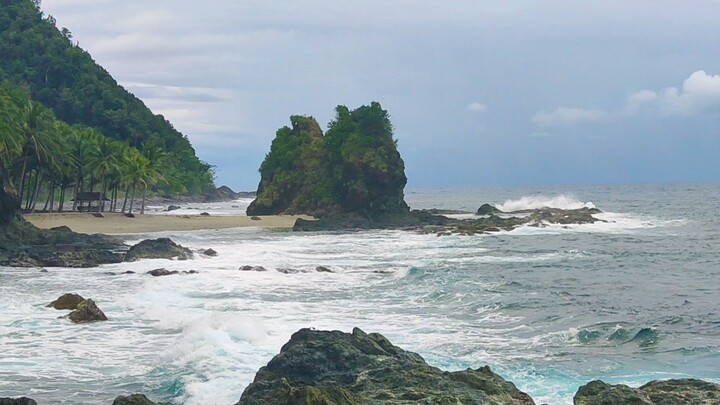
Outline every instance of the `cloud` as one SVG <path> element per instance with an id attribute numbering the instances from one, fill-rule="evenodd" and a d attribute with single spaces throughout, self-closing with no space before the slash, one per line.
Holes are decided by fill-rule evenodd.
<path id="1" fill-rule="evenodd" d="M 487 109 L 487 105 L 486 104 L 475 101 L 467 105 L 467 110 L 474 112 L 482 112 L 486 110 Z"/>
<path id="2" fill-rule="evenodd" d="M 545 127 L 574 125 L 582 123 L 603 121 L 609 118 L 610 114 L 601 110 L 565 107 L 559 107 L 552 112 L 540 111 L 532 117 L 532 122 L 537 125 Z"/>
<path id="3" fill-rule="evenodd" d="M 659 111 L 663 114 L 689 116 L 716 112 L 720 111 L 720 75 L 709 75 L 703 70 L 698 70 L 690 75 L 683 83 L 681 89 L 670 87 L 661 92 L 657 92 L 649 90 L 642 90 L 628 96 L 625 109 L 625 113 L 634 114 L 648 110 Z"/>

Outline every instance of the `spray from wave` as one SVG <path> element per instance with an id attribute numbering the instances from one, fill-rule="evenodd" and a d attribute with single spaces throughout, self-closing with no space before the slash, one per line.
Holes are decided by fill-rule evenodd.
<path id="1" fill-rule="evenodd" d="M 497 204 L 496 207 L 502 211 L 508 212 L 532 209 L 546 208 L 569 209 L 591 208 L 595 208 L 595 205 L 591 202 L 582 202 L 571 195 L 566 195 L 561 195 L 551 197 L 542 195 L 530 196 L 524 196 L 516 200 L 507 200 L 501 204 Z"/>

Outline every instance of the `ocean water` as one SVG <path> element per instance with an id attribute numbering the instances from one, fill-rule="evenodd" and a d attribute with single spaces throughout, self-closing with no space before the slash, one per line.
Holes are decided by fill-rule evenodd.
<path id="1" fill-rule="evenodd" d="M 400 231 L 370 231 L 343 233 L 294 233 L 253 228 L 125 236 L 129 243 L 162 235 L 194 249 L 214 248 L 220 256 L 183 261 L 152 260 L 103 266 L 92 269 L 0 269 L 0 396 L 28 395 L 43 403 L 91 404 L 108 403 L 117 395 L 143 391 L 155 400 L 168 400 L 180 404 L 234 404 L 259 368 L 274 356 L 295 330 L 304 327 L 350 331 L 353 326 L 386 335 L 393 343 L 421 354 L 429 363 L 449 371 L 488 365 L 541 403 L 570 405 L 576 388 L 594 379 L 637 386 L 654 378 L 694 377 L 720 382 L 720 219 L 720 184 L 711 185 L 554 187 L 417 190 L 406 192 L 407 201 L 413 208 L 446 208 L 474 210 L 486 201 L 508 210 L 548 205 L 563 208 L 596 206 L 607 223 L 561 227 L 525 228 L 491 235 L 439 237 Z M 67 291 L 93 298 L 109 317 L 107 322 L 74 326 L 44 305 Z M 198 270 L 200 274 L 153 278 L 142 273 L 160 267 L 176 270 Z M 212 213 L 243 211 L 246 201 L 197 207 Z M 263 265 L 268 272 L 239 272 L 242 265 Z M 277 268 L 296 268 L 297 274 L 281 274 Z M 319 265 L 331 268 L 335 273 L 314 272 Z M 130 270 L 137 274 L 108 275 Z"/>

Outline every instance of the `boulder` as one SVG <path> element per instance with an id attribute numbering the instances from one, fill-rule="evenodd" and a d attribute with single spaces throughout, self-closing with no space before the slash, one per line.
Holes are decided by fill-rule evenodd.
<path id="1" fill-rule="evenodd" d="M 611 385 L 597 380 L 580 387 L 574 397 L 574 405 L 625 405 L 629 404 L 638 405 L 707 405 L 720 403 L 720 385 L 695 379 L 673 379 L 669 380 L 658 380 L 652 381 L 638 388 L 632 388 L 623 384 Z"/>
<path id="2" fill-rule="evenodd" d="M 333 273 L 335 272 L 324 266 L 317 266 L 315 270 L 318 272 Z"/>
<path id="3" fill-rule="evenodd" d="M 395 346 L 380 334 L 367 334 L 356 327 L 351 334 L 335 331 L 321 331 L 303 329 L 293 334 L 290 340 L 272 360 L 258 371 L 253 382 L 243 392 L 238 405 L 282 404 L 335 404 L 339 405 L 364 404 L 450 404 L 529 405 L 535 403 L 530 397 L 486 367 L 453 372 L 446 372 L 428 365 L 421 356 Z"/>
<path id="4" fill-rule="evenodd" d="M 128 251 L 124 260 L 128 262 L 136 261 L 142 259 L 168 259 L 187 260 L 194 257 L 191 250 L 177 244 L 168 238 L 160 238 L 158 239 L 145 240 L 131 247 Z"/>
<path id="5" fill-rule="evenodd" d="M 214 257 L 218 255 L 217 251 L 211 248 L 210 248 L 203 251 L 202 252 L 204 255 Z"/>
<path id="6" fill-rule="evenodd" d="M 267 271 L 267 269 L 262 266 L 255 266 L 245 265 L 241 267 L 240 266 L 239 270 L 244 271 Z"/>
<path id="7" fill-rule="evenodd" d="M 147 272 L 146 274 L 149 274 L 155 277 L 165 276 L 178 274 L 180 273 L 176 270 L 174 271 L 170 271 L 164 268 L 158 268 L 160 269 L 155 269 Z"/>
<path id="8" fill-rule="evenodd" d="M 72 293 L 68 293 L 61 296 L 46 306 L 51 307 L 60 310 L 75 310 L 80 302 L 86 300 L 82 296 Z"/>
<path id="9" fill-rule="evenodd" d="M 157 403 L 150 400 L 143 394 L 134 394 L 127 396 L 119 396 L 113 401 L 112 405 L 170 405 L 170 403 L 163 402 Z"/>
<path id="10" fill-rule="evenodd" d="M 91 299 L 87 299 L 82 301 L 78 304 L 76 309 L 68 315 L 69 319 L 74 323 L 86 323 L 90 322 L 103 321 L 107 320 L 107 318 L 103 312 L 96 306 L 95 302 Z"/>
<path id="11" fill-rule="evenodd" d="M 183 207 L 175 205 L 171 205 L 167 207 L 166 211 L 168 212 L 181 209 Z"/>
<path id="12" fill-rule="evenodd" d="M 4 398 L 0 398 L 0 405 L 37 405 L 37 402 L 35 400 L 25 397 L 16 398 L 12 398 L 2 397 Z"/>
<path id="13" fill-rule="evenodd" d="M 478 215 L 492 215 L 500 213 L 502 213 L 502 211 L 493 206 L 489 204 L 484 204 L 480 207 L 479 207 L 476 213 Z"/>

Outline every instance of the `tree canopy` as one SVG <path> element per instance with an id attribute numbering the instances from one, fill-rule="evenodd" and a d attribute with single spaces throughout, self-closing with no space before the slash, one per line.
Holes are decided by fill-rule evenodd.
<path id="1" fill-rule="evenodd" d="M 31 98 L 53 111 L 57 118 L 71 125 L 80 125 L 96 129 L 100 133 L 115 140 L 122 141 L 139 150 L 160 148 L 165 152 L 163 172 L 166 181 L 159 186 L 159 191 L 165 194 L 198 194 L 206 192 L 213 184 L 213 174 L 211 166 L 199 160 L 186 136 L 177 131 L 162 115 L 154 115 L 141 101 L 118 84 L 107 71 L 97 64 L 89 54 L 72 41 L 72 35 L 67 28 L 58 29 L 52 16 L 45 16 L 39 8 L 39 1 L 25 0 L 5 0 L 0 9 L 0 81 L 6 80 L 27 89 Z"/>

